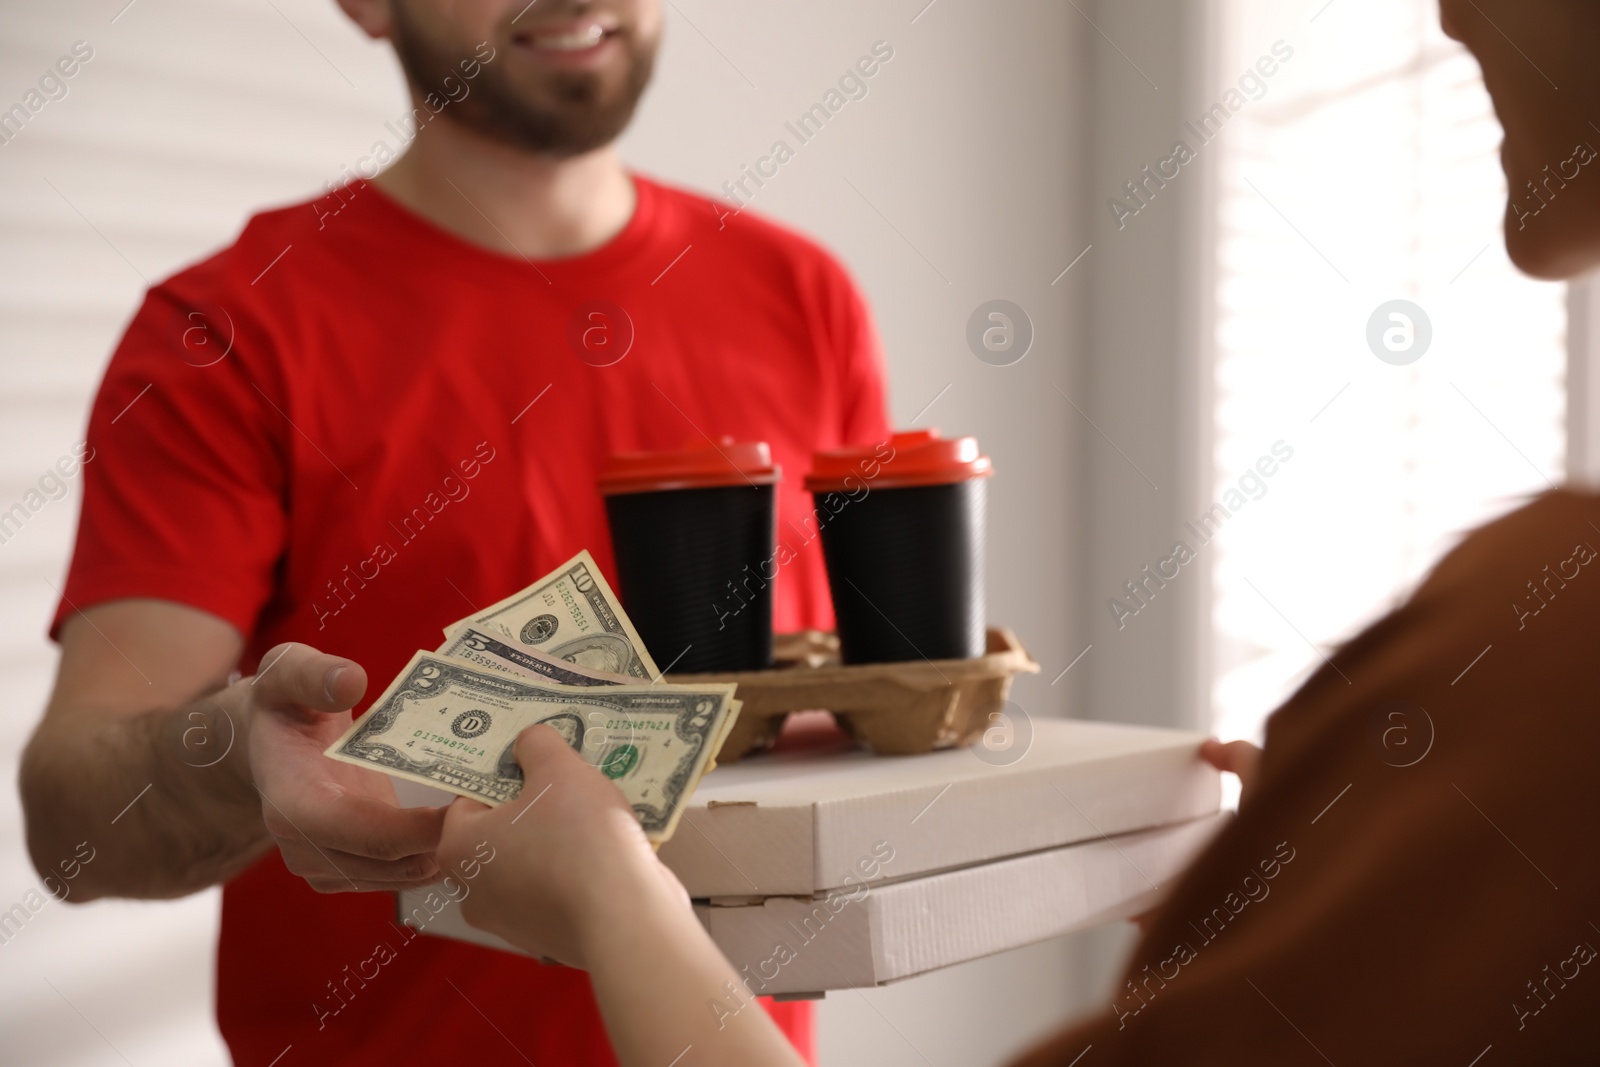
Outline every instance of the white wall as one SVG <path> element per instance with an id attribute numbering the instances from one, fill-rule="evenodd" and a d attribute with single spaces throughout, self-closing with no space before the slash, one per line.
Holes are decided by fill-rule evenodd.
<path id="1" fill-rule="evenodd" d="M 400 113 L 398 86 L 386 56 L 342 27 L 330 2 L 278 3 L 293 25 L 267 4 L 150 0 L 40 5 L 11 0 L 0 6 L 0 108 L 9 108 L 79 39 L 95 54 L 69 82 L 66 97 L 49 103 L 0 152 L 0 499 L 7 508 L 81 437 L 89 398 L 112 346 L 148 284 L 230 239 L 252 210 L 306 195 L 368 143 L 384 117 Z M 220 897 L 214 890 L 176 903 L 103 902 L 72 910 L 50 902 L 0 949 L 0 1063 L 34 1065 L 217 1064 L 226 1058 L 211 1021 L 212 954 Z M 63 575 L 79 499 L 76 485 L 68 497 L 48 504 L 0 549 L 0 667 L 12 688 L 0 735 L 0 911 L 22 901 L 39 883 L 25 856 L 15 782 L 18 752 L 46 697 L 56 655 L 43 633 Z M 351 87 L 295 30 L 298 25 L 359 88 Z"/>
<path id="2" fill-rule="evenodd" d="M 1092 647 L 1070 676 L 1075 717 L 1199 729 L 1206 723 L 1205 622 L 1210 596 L 1208 572 L 1167 589 L 1164 610 L 1119 632 L 1105 603 L 1169 544 L 1209 487 L 1209 353 L 1205 295 L 1211 160 L 1201 157 L 1127 227 L 1118 229 L 1105 205 L 1142 167 L 1164 157 L 1197 99 L 1210 93 L 1209 36 L 1214 16 L 1212 0 L 1097 0 L 1079 5 L 1092 24 L 1082 43 L 1082 87 L 1086 97 L 1079 203 L 1088 253 L 1073 273 L 1084 288 L 1082 374 L 1073 446 L 1081 479 L 1072 571 L 1079 577 L 1072 608 L 1081 647 Z M 1073 950 L 1082 996 L 1092 999 L 1108 984 L 1132 943 L 1133 928 L 1121 924 L 1084 933 Z"/>
<path id="3" fill-rule="evenodd" d="M 812 233 L 840 254 L 868 292 L 888 346 L 894 417 L 978 436 L 997 463 L 991 498 L 991 617 L 1018 630 L 1045 670 L 1019 685 L 1014 699 L 1031 716 L 1067 713 L 1079 672 L 1049 684 L 1085 645 L 1077 564 L 1086 554 L 1079 457 L 1091 434 L 1060 394 L 1088 407 L 1080 332 L 1090 259 L 1051 284 L 1090 240 L 1080 219 L 1098 192 L 1086 188 L 1084 80 L 1103 43 L 1072 6 L 1045 0 L 895 2 L 675 0 L 657 82 L 624 146 L 631 162 L 664 178 L 713 191 L 754 159 L 878 39 L 896 49 L 863 100 L 853 102 L 762 191 L 754 206 Z M 253 209 L 309 196 L 367 148 L 405 107 L 391 59 L 344 24 L 330 0 L 109 0 L 53 5 L 0 2 L 0 108 L 9 107 L 74 40 L 89 40 L 96 56 L 0 155 L 0 501 L 6 507 L 76 440 L 101 366 L 145 285 L 229 239 Z M 217 902 L 213 892 L 173 904 L 101 903 L 70 911 L 50 904 L 0 950 L 0 1064 L 213 1064 L 224 1056 L 209 1023 L 210 957 Z M 819 1009 L 824 1064 L 995 1064 L 1072 1010 L 1083 982 L 1079 939 L 1065 939 L 873 992 L 833 995 Z M 12 684 L 9 714 L 0 723 L 0 773 L 14 781 L 16 754 L 46 694 L 55 654 L 41 634 L 67 559 L 77 491 L 37 513 L 20 536 L 0 546 L 0 667 Z M 980 302 L 999 297 L 1023 306 L 1036 330 L 1031 353 L 1010 368 L 981 364 L 965 344 L 966 318 Z M 0 790 L 0 910 L 38 884 L 24 856 L 15 791 Z"/>

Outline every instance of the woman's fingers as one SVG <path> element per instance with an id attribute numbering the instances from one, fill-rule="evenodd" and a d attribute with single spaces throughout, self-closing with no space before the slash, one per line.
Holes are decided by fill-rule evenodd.
<path id="1" fill-rule="evenodd" d="M 1262 752 L 1260 748 L 1246 741 L 1236 741 L 1225 743 L 1213 738 L 1205 741 L 1200 748 L 1200 757 L 1219 770 L 1236 774 L 1241 781 L 1241 803 L 1245 794 L 1249 792 L 1256 778 Z"/>
<path id="2" fill-rule="evenodd" d="M 524 729 L 519 735 L 515 743 L 515 754 L 527 781 L 539 780 L 539 788 L 548 783 L 552 775 L 559 773 L 565 764 L 570 765 L 571 761 L 583 763 L 562 735 L 552 728 L 535 725 Z"/>
<path id="3" fill-rule="evenodd" d="M 1224 743 L 1214 738 L 1207 740 L 1201 745 L 1200 756 L 1217 769 L 1238 774 L 1253 772 L 1259 763 L 1261 750 L 1249 742 L 1239 741 Z"/>
<path id="4" fill-rule="evenodd" d="M 464 856 L 472 839 L 483 839 L 477 821 L 484 815 L 495 810 L 477 801 L 463 797 L 457 797 L 445 810 L 443 826 L 438 852 L 440 862 L 449 865 Z"/>

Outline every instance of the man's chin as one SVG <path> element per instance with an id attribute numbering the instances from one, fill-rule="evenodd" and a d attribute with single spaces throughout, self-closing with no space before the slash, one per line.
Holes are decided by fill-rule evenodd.
<path id="1" fill-rule="evenodd" d="M 458 120 L 498 139 L 544 155 L 567 156 L 590 152 L 614 141 L 629 125 L 652 69 L 647 61 L 620 72 L 554 72 L 539 78 L 509 77 L 487 78 L 457 115 Z"/>

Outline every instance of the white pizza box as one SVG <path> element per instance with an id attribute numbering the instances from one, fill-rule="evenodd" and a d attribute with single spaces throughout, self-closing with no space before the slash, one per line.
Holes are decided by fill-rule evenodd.
<path id="1" fill-rule="evenodd" d="M 859 885 L 802 899 L 779 897 L 741 905 L 695 904 L 697 915 L 719 948 L 757 994 L 799 996 L 880 985 L 1129 916 L 1148 907 L 1229 817 L 1218 812 L 1177 824 L 1087 841 L 930 875 Z M 505 941 L 467 926 L 457 906 L 429 889 L 399 894 L 399 916 L 428 933 L 518 953 Z M 897 856 L 882 865 L 895 869 Z"/>
<path id="2" fill-rule="evenodd" d="M 907 756 L 881 756 L 857 747 L 835 730 L 794 730 L 789 751 L 762 754 L 713 770 L 693 794 L 671 839 L 658 852 L 695 899 L 735 902 L 775 896 L 806 896 L 867 881 L 905 878 L 1205 816 L 1221 808 L 1221 775 L 1196 756 L 1203 734 L 1160 728 L 1059 719 L 1014 723 L 1016 743 L 1003 757 L 980 746 Z M 444 804 L 454 798 L 444 791 L 396 779 L 401 804 Z M 874 848 L 893 847 L 894 867 L 874 870 Z"/>
<path id="3" fill-rule="evenodd" d="M 1134 915 L 1149 908 L 1230 816 L 1216 811 L 1208 816 L 1169 826 L 1090 841 L 932 875 L 824 895 L 815 899 L 776 898 L 741 906 L 696 905 L 716 944 L 757 992 L 770 995 L 799 994 L 880 985 Z"/>
<path id="4" fill-rule="evenodd" d="M 1201 733 L 1050 718 L 1031 722 L 1031 743 L 1017 759 L 1018 743 L 1004 760 L 980 746 L 908 756 L 876 756 L 831 733 L 820 743 L 749 758 L 708 774 L 693 795 L 674 834 L 658 853 L 696 899 L 727 901 L 814 894 L 864 881 L 905 878 L 1196 818 L 1218 811 L 1221 803 L 1220 773 L 1197 759 Z M 893 866 L 874 871 L 873 849 L 886 846 L 895 851 Z M 1028 724 L 1013 724 L 1019 742 Z"/>

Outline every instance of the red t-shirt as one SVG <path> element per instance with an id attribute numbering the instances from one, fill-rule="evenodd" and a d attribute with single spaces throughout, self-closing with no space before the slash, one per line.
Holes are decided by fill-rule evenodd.
<path id="1" fill-rule="evenodd" d="M 608 528 L 594 478 L 611 451 L 674 448 L 706 436 L 768 441 L 785 476 L 778 492 L 779 538 L 798 554 L 773 583 L 778 630 L 832 625 L 825 573 L 801 481 L 812 450 L 879 441 L 888 433 L 878 344 L 866 307 L 838 263 L 806 239 L 746 214 L 734 218 L 711 202 L 637 177 L 638 209 L 619 236 L 589 255 L 537 263 L 480 249 L 434 226 L 364 182 L 317 201 L 255 216 L 232 247 L 153 288 L 112 358 L 90 416 L 83 514 L 57 626 L 69 609 L 130 596 L 185 602 L 229 621 L 246 635 L 245 671 L 272 645 L 293 639 L 364 664 L 374 697 L 417 649 L 437 646 L 441 627 L 520 588 L 585 547 L 613 574 Z M 265 1067 L 292 1044 L 286 1065 L 499 1062 L 575 1065 L 614 1063 L 585 974 L 396 928 L 390 894 L 317 895 L 271 854 L 225 886 L 218 973 L 218 1024 L 238 1063 Z M 807 1056 L 813 1045 L 807 1004 L 768 1007 Z"/>

